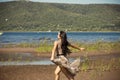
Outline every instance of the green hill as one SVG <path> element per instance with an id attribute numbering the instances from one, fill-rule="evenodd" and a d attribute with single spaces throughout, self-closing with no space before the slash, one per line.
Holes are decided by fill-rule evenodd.
<path id="1" fill-rule="evenodd" d="M 28 2 L 22 1 L 18 1 L 16 2 L 5 2 L 0 3 L 0 31 L 49 31 L 47 30 L 56 31 L 60 30 L 77 31 L 120 31 L 120 5 L 110 4 L 88 4 L 84 5 L 78 4 L 64 4 L 46 3 Z"/>

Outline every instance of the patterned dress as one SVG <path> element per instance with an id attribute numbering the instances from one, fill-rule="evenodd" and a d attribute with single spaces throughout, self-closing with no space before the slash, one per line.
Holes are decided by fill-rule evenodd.
<path id="1" fill-rule="evenodd" d="M 52 61 L 54 63 L 59 66 L 60 66 L 61 69 L 66 71 L 66 72 L 72 76 L 73 76 L 77 75 L 75 74 L 79 72 L 80 60 L 80 58 L 79 58 L 75 60 L 71 63 L 70 63 L 65 54 L 62 53 L 61 44 L 60 40 L 59 42 L 58 40 L 58 45 L 56 50 L 57 56 L 57 58 Z M 64 71 L 63 70 L 63 72 L 64 72 Z"/>

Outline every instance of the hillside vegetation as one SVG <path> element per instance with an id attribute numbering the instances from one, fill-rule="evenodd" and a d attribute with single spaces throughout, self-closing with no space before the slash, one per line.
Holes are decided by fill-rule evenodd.
<path id="1" fill-rule="evenodd" d="M 0 31 L 49 31 L 47 30 L 56 31 L 60 30 L 77 31 L 120 31 L 120 5 L 114 4 L 88 4 L 84 5 L 78 4 L 64 4 L 46 3 L 33 2 L 19 1 L 15 1 L 13 2 L 4 2 L 0 3 Z"/>

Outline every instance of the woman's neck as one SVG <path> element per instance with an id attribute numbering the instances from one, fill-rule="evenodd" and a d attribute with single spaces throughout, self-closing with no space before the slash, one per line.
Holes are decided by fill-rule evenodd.
<path id="1" fill-rule="evenodd" d="M 57 39 L 61 41 L 61 38 L 59 38 Z"/>

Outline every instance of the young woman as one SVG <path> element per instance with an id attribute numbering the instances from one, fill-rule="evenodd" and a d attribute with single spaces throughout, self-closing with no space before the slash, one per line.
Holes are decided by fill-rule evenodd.
<path id="1" fill-rule="evenodd" d="M 69 46 L 76 49 L 80 50 L 84 50 L 84 48 L 80 48 L 74 45 L 73 45 L 67 41 L 67 36 L 65 32 L 63 31 L 61 31 L 59 32 L 57 38 L 58 36 L 58 40 L 54 42 L 54 46 L 52 50 L 51 61 L 57 65 L 57 67 L 55 71 L 55 80 L 59 80 L 60 76 L 60 72 L 62 71 L 66 76 L 68 79 L 69 80 L 74 80 L 74 77 L 76 73 L 77 73 L 79 68 L 78 68 L 80 64 L 80 59 L 75 60 L 74 62 L 70 64 L 67 58 L 67 55 L 71 53 L 70 49 L 67 47 Z M 58 58 L 55 58 L 55 54 L 56 54 Z"/>

